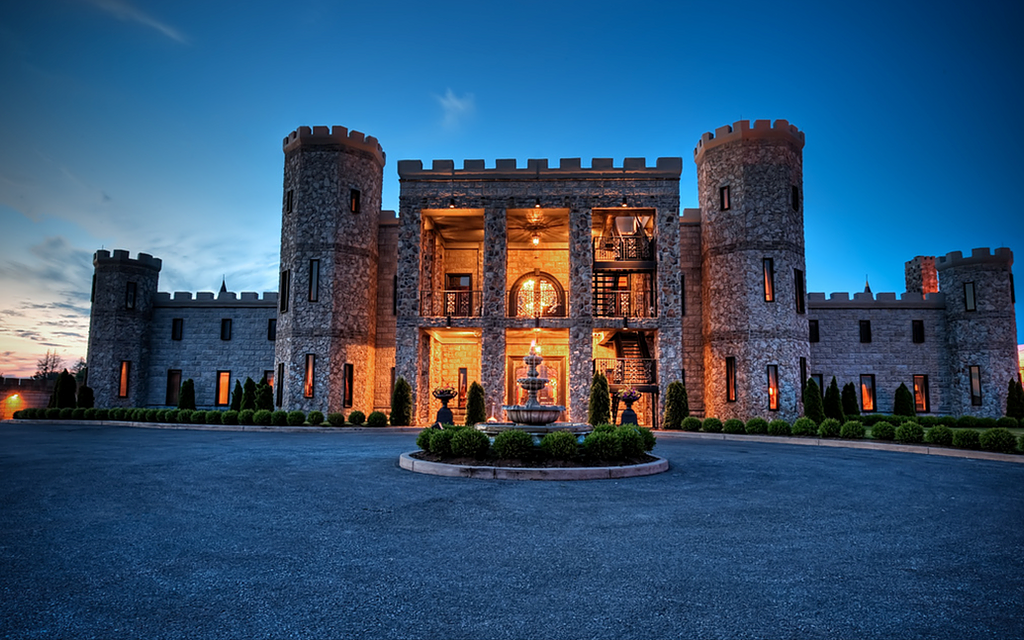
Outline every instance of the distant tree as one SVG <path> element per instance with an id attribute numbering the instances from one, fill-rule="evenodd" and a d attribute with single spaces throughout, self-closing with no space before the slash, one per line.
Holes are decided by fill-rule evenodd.
<path id="1" fill-rule="evenodd" d="M 392 426 L 408 426 L 411 424 L 413 415 L 413 400 L 411 386 L 403 377 L 399 377 L 395 383 L 392 395 L 391 406 L 390 422 Z"/>
<path id="2" fill-rule="evenodd" d="M 73 375 L 65 368 L 59 375 L 55 387 L 54 393 L 56 400 L 54 407 L 58 408 L 75 408 L 77 405 L 77 384 Z"/>
<path id="3" fill-rule="evenodd" d="M 816 382 L 812 379 L 808 379 L 805 385 L 803 395 L 804 415 L 816 424 L 820 424 L 825 418 L 821 391 Z"/>
<path id="4" fill-rule="evenodd" d="M 84 385 L 78 388 L 77 403 L 77 407 L 88 409 L 94 407 L 94 393 L 91 387 Z"/>
<path id="5" fill-rule="evenodd" d="M 602 372 L 596 371 L 592 379 L 588 409 L 588 423 L 593 425 L 610 423 L 611 419 L 610 410 L 610 398 L 608 382 Z"/>
<path id="6" fill-rule="evenodd" d="M 675 380 L 668 385 L 666 396 L 665 409 L 662 428 L 667 429 L 681 429 L 682 420 L 689 416 L 688 401 L 688 395 L 684 385 L 680 380 Z"/>
<path id="7" fill-rule="evenodd" d="M 1008 385 L 1008 389 L 1006 407 L 1006 415 L 1020 420 L 1024 420 L 1024 387 L 1022 387 L 1021 382 L 1015 378 L 1011 378 Z"/>
<path id="8" fill-rule="evenodd" d="M 231 399 L 230 410 L 239 411 L 242 403 L 244 392 L 240 381 L 237 380 L 231 395 Z"/>
<path id="9" fill-rule="evenodd" d="M 274 411 L 273 391 L 265 377 L 256 385 L 256 409 L 261 410 Z"/>
<path id="10" fill-rule="evenodd" d="M 855 383 L 849 382 L 842 388 L 841 403 L 843 411 L 846 416 L 860 416 L 860 411 L 856 391 Z"/>
<path id="11" fill-rule="evenodd" d="M 195 391 L 194 383 L 193 379 L 189 378 L 182 383 L 179 393 L 178 404 L 178 409 L 196 410 Z"/>
<path id="12" fill-rule="evenodd" d="M 841 394 L 835 377 L 833 376 L 830 384 L 825 394 L 824 403 L 824 412 L 826 418 L 832 418 L 839 421 L 840 425 L 846 422 L 842 404 Z"/>
<path id="13" fill-rule="evenodd" d="M 71 372 L 74 376 L 79 386 L 86 384 L 87 372 L 87 364 L 84 358 L 80 358 L 74 365 L 71 370 Z"/>
<path id="14" fill-rule="evenodd" d="M 55 350 L 47 350 L 46 355 L 37 361 L 37 370 L 33 377 L 35 379 L 41 379 L 54 380 L 58 377 L 63 364 L 62 359 Z"/>
<path id="15" fill-rule="evenodd" d="M 244 384 L 243 394 L 240 406 L 240 410 L 256 410 L 256 384 L 251 377 L 247 377 Z"/>
<path id="16" fill-rule="evenodd" d="M 913 396 L 905 384 L 901 383 L 895 393 L 893 414 L 901 416 L 916 416 L 916 409 Z"/>
<path id="17" fill-rule="evenodd" d="M 467 397 L 467 404 L 465 424 L 472 425 L 486 421 L 485 390 L 478 382 L 473 381 L 470 386 Z"/>

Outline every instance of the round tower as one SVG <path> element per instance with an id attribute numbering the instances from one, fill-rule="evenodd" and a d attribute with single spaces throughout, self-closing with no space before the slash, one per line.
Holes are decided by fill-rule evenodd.
<path id="1" fill-rule="evenodd" d="M 330 130 L 326 127 L 300 127 L 282 141 L 285 160 L 278 319 L 275 352 L 276 371 L 275 394 L 282 409 L 331 412 L 358 410 L 368 413 L 373 409 L 379 216 L 385 155 L 375 138 L 337 126 Z"/>
<path id="2" fill-rule="evenodd" d="M 960 252 L 953 252 L 936 259 L 940 290 L 945 296 L 948 339 L 951 400 L 950 407 L 953 414 L 997 417 L 1005 414 L 1008 381 L 1019 375 L 1016 342 L 1016 327 L 1012 273 L 1013 254 L 1009 248 L 999 248 L 992 252 L 987 248 L 976 248 L 968 258 Z"/>
<path id="3" fill-rule="evenodd" d="M 135 260 L 124 250 L 107 251 L 101 250 L 94 253 L 94 268 L 87 361 L 89 366 L 87 384 L 94 390 L 96 407 L 141 407 L 147 404 L 147 370 L 149 362 L 149 342 L 161 260 L 140 252 Z"/>
<path id="4" fill-rule="evenodd" d="M 705 403 L 707 417 L 747 419 L 754 416 L 792 420 L 802 415 L 801 390 L 809 353 L 808 328 L 806 318 L 802 170 L 804 134 L 785 120 L 740 122 L 703 135 L 694 152 L 702 217 L 702 327 L 704 347 Z"/>

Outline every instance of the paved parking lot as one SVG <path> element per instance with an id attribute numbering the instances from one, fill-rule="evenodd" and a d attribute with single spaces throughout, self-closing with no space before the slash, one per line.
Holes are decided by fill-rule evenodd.
<path id="1" fill-rule="evenodd" d="M 0 637 L 432 638 L 891 637 L 1020 638 L 1024 631 L 1024 465 L 883 452 L 753 443 L 665 440 L 654 450 L 674 465 L 667 474 L 630 480 L 550 483 L 468 480 L 413 474 L 397 468 L 398 453 L 414 449 L 414 434 L 375 433 L 279 434 L 0 424 Z"/>

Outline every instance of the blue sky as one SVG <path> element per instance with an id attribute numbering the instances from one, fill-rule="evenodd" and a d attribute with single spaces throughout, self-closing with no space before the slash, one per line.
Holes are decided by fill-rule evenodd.
<path id="1" fill-rule="evenodd" d="M 991 0 L 959 3 L 873 2 L 848 3 L 394 2 L 191 3 L 138 0 L 40 0 L 0 5 L 0 343 L 0 374 L 30 375 L 46 349 L 56 349 L 69 363 L 86 354 L 92 252 L 101 247 L 147 252 L 164 259 L 160 290 L 217 290 L 224 275 L 231 290 L 276 290 L 284 136 L 300 125 L 341 125 L 377 136 L 386 152 L 384 207 L 398 208 L 397 160 L 518 158 L 613 157 L 683 156 L 682 206 L 696 207 L 696 178 L 691 151 L 702 133 L 741 119 L 787 119 L 806 133 L 804 163 L 808 288 L 812 291 L 859 291 L 868 275 L 873 291 L 903 291 L 903 262 L 914 256 L 1007 245 L 1024 256 L 1024 206 L 1021 201 L 1024 49 L 1017 27 L 1024 16 L 1022 5 Z"/>

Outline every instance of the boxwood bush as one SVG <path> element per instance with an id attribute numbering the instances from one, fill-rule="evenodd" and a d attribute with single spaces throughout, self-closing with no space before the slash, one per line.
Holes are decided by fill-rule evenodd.
<path id="1" fill-rule="evenodd" d="M 980 434 L 979 439 L 979 444 L 983 450 L 1002 453 L 1015 453 L 1017 448 L 1017 442 L 1016 438 L 1008 429 L 997 427 L 988 429 Z"/>
<path id="2" fill-rule="evenodd" d="M 281 410 L 275 410 L 272 415 L 272 421 L 273 425 L 278 426 L 286 426 L 288 423 L 288 412 Z"/>
<path id="3" fill-rule="evenodd" d="M 987 429 L 996 428 L 998 425 L 996 418 L 988 417 L 978 417 L 977 420 L 977 427 L 983 429 Z"/>
<path id="4" fill-rule="evenodd" d="M 456 432 L 454 429 L 429 429 L 430 435 L 430 447 L 429 451 L 440 456 L 451 456 L 451 441 Z"/>
<path id="5" fill-rule="evenodd" d="M 938 423 L 942 425 L 946 426 L 952 429 L 957 427 L 958 419 L 954 416 L 939 416 L 938 419 Z"/>
<path id="6" fill-rule="evenodd" d="M 768 433 L 769 422 L 761 417 L 756 417 L 749 420 L 746 425 L 745 430 L 747 434 L 764 434 Z"/>
<path id="7" fill-rule="evenodd" d="M 145 421 L 152 423 L 158 422 L 159 410 L 157 409 L 147 409 L 145 417 Z"/>
<path id="8" fill-rule="evenodd" d="M 215 410 L 206 410 L 205 415 L 206 423 L 208 424 L 215 425 L 222 424 L 222 420 L 223 416 L 221 411 Z"/>
<path id="9" fill-rule="evenodd" d="M 89 408 L 85 410 L 84 416 L 86 420 L 98 420 L 97 416 L 99 410 L 95 408 Z"/>
<path id="10" fill-rule="evenodd" d="M 557 460 L 570 460 L 576 457 L 578 453 L 578 448 L 577 436 L 567 431 L 557 431 L 546 434 L 542 439 L 540 445 L 541 450 L 550 457 Z"/>
<path id="11" fill-rule="evenodd" d="M 365 414 L 360 411 L 356 410 L 349 413 L 348 421 L 352 424 L 357 426 L 362 425 L 365 420 Z"/>
<path id="12" fill-rule="evenodd" d="M 742 420 L 736 419 L 727 419 L 722 426 L 722 432 L 730 434 L 741 434 L 745 433 L 745 426 Z"/>
<path id="13" fill-rule="evenodd" d="M 611 433 L 615 431 L 616 427 L 615 425 L 608 423 L 601 423 L 594 426 L 592 432 L 604 432 Z"/>
<path id="14" fill-rule="evenodd" d="M 817 434 L 818 426 L 812 419 L 805 417 L 801 417 L 794 422 L 791 428 L 792 435 L 797 436 L 812 436 Z"/>
<path id="15" fill-rule="evenodd" d="M 964 449 L 980 449 L 980 442 L 979 433 L 973 429 L 956 429 L 953 433 L 952 443 L 953 447 Z"/>
<path id="16" fill-rule="evenodd" d="M 791 433 L 791 425 L 786 421 L 781 419 L 777 419 L 771 421 L 768 425 L 768 434 L 774 436 L 789 436 Z"/>
<path id="17" fill-rule="evenodd" d="M 821 438 L 836 438 L 840 436 L 841 428 L 841 423 L 836 419 L 832 418 L 828 418 L 822 422 L 818 429 L 818 436 Z"/>
<path id="18" fill-rule="evenodd" d="M 718 433 L 723 431 L 723 423 L 719 419 L 712 417 L 708 417 L 703 420 L 701 430 L 708 433 Z"/>
<path id="19" fill-rule="evenodd" d="M 845 439 L 859 439 L 864 437 L 865 433 L 865 429 L 863 425 L 860 421 L 851 420 L 843 424 L 841 428 L 839 437 Z"/>
<path id="20" fill-rule="evenodd" d="M 925 441 L 932 444 L 943 446 L 951 446 L 953 437 L 953 430 L 943 424 L 939 424 L 928 429 L 925 434 Z"/>
<path id="21" fill-rule="evenodd" d="M 451 442 L 451 450 L 453 455 L 457 457 L 468 457 L 478 459 L 486 457 L 490 447 L 490 440 L 485 434 L 475 429 L 464 429 L 453 430 Z"/>
<path id="22" fill-rule="evenodd" d="M 493 447 L 496 456 L 501 459 L 524 459 L 530 457 L 534 450 L 533 440 L 532 436 L 523 431 L 516 429 L 510 429 L 500 433 L 494 438 Z"/>
<path id="23" fill-rule="evenodd" d="M 238 422 L 242 425 L 254 425 L 254 417 L 255 411 L 251 409 L 240 410 L 238 416 Z"/>
<path id="24" fill-rule="evenodd" d="M 636 458 L 642 456 L 644 452 L 644 442 L 638 428 L 632 425 L 625 425 L 620 427 L 615 431 L 614 435 L 619 441 L 619 449 L 621 457 L 630 458 Z"/>
<path id="25" fill-rule="evenodd" d="M 971 429 L 979 427 L 978 420 L 975 416 L 965 415 L 961 416 L 957 419 L 957 427 L 962 429 L 971 428 Z"/>
<path id="26" fill-rule="evenodd" d="M 1013 417 L 1007 416 L 1002 416 L 997 421 L 997 426 L 1001 428 L 1008 429 L 1013 429 L 1019 427 L 1019 423 L 1018 419 Z"/>
<path id="27" fill-rule="evenodd" d="M 702 421 L 698 417 L 690 417 L 684 418 L 681 424 L 683 430 L 686 431 L 695 432 L 700 431 L 702 426 Z"/>
<path id="28" fill-rule="evenodd" d="M 881 421 L 873 425 L 871 429 L 871 434 L 873 439 L 890 441 L 894 439 L 895 435 L 895 427 L 890 423 L 886 421 Z"/>
<path id="29" fill-rule="evenodd" d="M 109 420 L 109 410 L 104 408 L 100 408 L 96 410 L 96 420 L 102 421 Z"/>
<path id="30" fill-rule="evenodd" d="M 304 412 L 298 410 L 294 410 L 287 413 L 287 422 L 289 426 L 301 426 L 305 421 L 305 416 Z"/>
<path id="31" fill-rule="evenodd" d="M 923 442 L 924 436 L 924 429 L 917 422 L 911 421 L 907 421 L 897 427 L 895 431 L 895 441 L 902 443 L 919 443 Z"/>
<path id="32" fill-rule="evenodd" d="M 430 452 L 431 429 L 424 429 L 417 435 L 416 445 L 422 450 L 426 452 Z M 329 414 L 333 416 L 338 414 Z"/>
<path id="33" fill-rule="evenodd" d="M 330 425 L 334 427 L 342 427 L 345 423 L 345 414 L 338 412 L 332 412 L 327 415 L 327 420 Z"/>
<path id="34" fill-rule="evenodd" d="M 584 455 L 593 460 L 616 460 L 621 458 L 621 441 L 616 436 L 614 432 L 604 431 L 598 431 L 596 430 L 589 434 L 584 439 L 582 447 Z"/>
<path id="35" fill-rule="evenodd" d="M 306 420 L 310 425 L 314 426 L 318 426 L 322 424 L 325 419 L 324 415 L 321 411 L 315 410 L 308 413 L 307 420 Z"/>
<path id="36" fill-rule="evenodd" d="M 228 410 L 224 411 L 221 417 L 224 425 L 237 425 L 239 417 L 239 412 L 235 410 Z"/>
<path id="37" fill-rule="evenodd" d="M 376 428 L 388 426 L 388 417 L 383 412 L 377 411 L 372 411 L 366 419 L 367 426 Z"/>
<path id="38" fill-rule="evenodd" d="M 255 424 L 261 426 L 270 426 L 272 421 L 273 412 L 265 409 L 255 411 L 253 418 Z"/>
<path id="39" fill-rule="evenodd" d="M 85 414 L 86 408 L 76 408 L 72 410 L 72 418 L 77 420 L 81 420 L 85 418 Z"/>
<path id="40" fill-rule="evenodd" d="M 114 421 L 122 421 L 126 420 L 127 409 L 123 408 L 115 408 L 110 411 L 110 419 Z M 49 419 L 51 411 L 55 411 L 59 413 L 59 410 L 47 410 L 47 416 Z"/>

